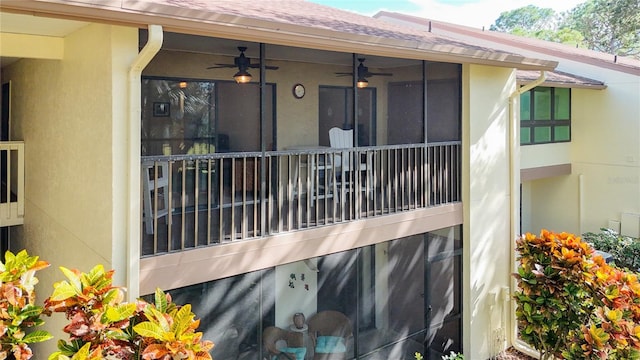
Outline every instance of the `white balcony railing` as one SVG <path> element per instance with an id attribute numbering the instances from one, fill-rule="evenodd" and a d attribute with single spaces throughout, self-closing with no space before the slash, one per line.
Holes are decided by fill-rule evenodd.
<path id="1" fill-rule="evenodd" d="M 184 155 L 144 157 L 142 163 L 142 256 L 158 254 L 305 229 L 406 211 L 460 201 L 460 142 L 426 144 L 418 144 L 337 149 L 329 148 L 259 153 L 217 153 L 202 155 Z"/>
<path id="2" fill-rule="evenodd" d="M 19 225 L 24 224 L 24 143 L 17 141 L 9 141 L 5 142 L 0 142 L 0 183 L 1 187 L 0 202 L 0 227 Z"/>

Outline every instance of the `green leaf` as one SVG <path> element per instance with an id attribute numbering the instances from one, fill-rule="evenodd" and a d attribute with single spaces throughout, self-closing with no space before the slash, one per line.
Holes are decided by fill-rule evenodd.
<path id="1" fill-rule="evenodd" d="M 34 331 L 26 335 L 22 340 L 22 342 L 27 343 L 36 343 L 45 341 L 50 339 L 54 337 L 51 334 L 46 331 L 40 330 L 36 331 Z"/>
<path id="2" fill-rule="evenodd" d="M 164 341 L 166 337 L 164 336 L 165 332 L 162 327 L 149 321 L 145 321 L 134 326 L 134 331 L 140 335 L 144 337 L 149 337 L 157 340 Z"/>
<path id="3" fill-rule="evenodd" d="M 124 331 L 120 330 L 109 330 L 105 332 L 105 336 L 109 338 L 109 339 L 125 341 L 129 341 L 131 340 L 131 336 Z"/>
<path id="4" fill-rule="evenodd" d="M 173 328 L 172 329 L 175 334 L 180 335 L 184 333 L 189 327 L 192 322 L 195 315 L 191 311 L 191 304 L 187 304 L 182 306 L 176 314 L 174 318 Z"/>
<path id="5" fill-rule="evenodd" d="M 74 289 L 76 294 L 81 294 L 82 292 L 82 285 L 79 277 L 74 272 L 67 268 L 61 266 L 60 269 L 63 273 L 69 280 L 70 281 L 69 285 Z"/>
<path id="6" fill-rule="evenodd" d="M 89 356 L 91 343 L 86 343 L 76 354 L 72 356 L 71 360 L 84 360 L 88 358 Z"/>
<path id="7" fill-rule="evenodd" d="M 50 298 L 53 301 L 62 301 L 82 293 L 79 293 L 75 287 L 66 281 L 61 282 L 56 284 L 53 292 Z"/>
<path id="8" fill-rule="evenodd" d="M 85 344 L 86 343 L 80 340 L 74 340 L 70 342 L 72 343 L 68 343 L 63 340 L 59 340 L 57 346 L 61 353 L 65 355 L 71 356 L 79 351 Z"/>
<path id="9" fill-rule="evenodd" d="M 631 348 L 629 354 L 628 353 L 629 360 L 640 360 L 640 350 L 633 348 Z"/>
<path id="10" fill-rule="evenodd" d="M 525 313 L 526 314 L 530 315 L 532 310 L 532 306 L 528 303 L 524 303 L 523 305 L 523 309 Z"/>
<path id="11" fill-rule="evenodd" d="M 20 316 L 21 316 L 25 318 L 31 317 L 38 316 L 42 313 L 42 308 L 31 304 L 27 304 L 20 312 Z"/>
<path id="12" fill-rule="evenodd" d="M 117 306 L 108 306 L 103 316 L 104 319 L 111 323 L 117 322 L 128 318 L 134 315 L 136 311 L 136 303 L 131 303 L 129 304 L 121 304 Z"/>
<path id="13" fill-rule="evenodd" d="M 151 306 L 150 306 L 145 309 L 145 314 L 150 322 L 152 322 L 158 325 L 164 331 L 170 331 L 171 329 L 169 323 L 165 317 L 164 314 L 159 311 L 153 307 Z"/>
<path id="14" fill-rule="evenodd" d="M 50 355 L 49 354 L 48 360 L 70 360 L 70 358 L 69 357 L 64 355 L 59 351 L 55 352 Z"/>
<path id="15" fill-rule="evenodd" d="M 155 305 L 158 310 L 164 313 L 167 311 L 168 305 L 168 301 L 165 293 L 159 288 L 157 288 L 155 292 Z"/>
<path id="16" fill-rule="evenodd" d="M 87 283 L 87 285 L 92 285 L 94 286 L 105 277 L 106 274 L 103 265 L 99 264 L 97 265 L 91 269 L 89 273 L 85 274 L 85 280 Z"/>
<path id="17" fill-rule="evenodd" d="M 103 298 L 103 303 L 107 303 L 108 304 L 112 303 L 116 301 L 120 295 L 120 290 L 116 288 L 113 288 L 106 293 Z"/>

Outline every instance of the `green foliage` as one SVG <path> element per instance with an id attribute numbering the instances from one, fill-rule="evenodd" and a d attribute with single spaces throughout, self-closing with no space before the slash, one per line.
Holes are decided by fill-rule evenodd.
<path id="1" fill-rule="evenodd" d="M 593 250 L 583 243 L 578 243 L 573 235 L 564 233 L 558 234 L 543 231 L 539 238 L 529 233 L 516 241 L 517 249 L 520 255 L 518 273 L 514 275 L 518 281 L 519 289 L 514 294 L 517 304 L 516 313 L 521 338 L 541 352 L 542 358 L 558 355 L 563 347 L 570 331 L 579 329 L 582 324 L 582 320 L 592 308 L 587 290 L 574 285 L 583 283 L 585 267 L 583 261 Z"/>
<path id="2" fill-rule="evenodd" d="M 35 272 L 50 266 L 47 262 L 39 260 L 38 256 L 31 256 L 24 250 L 14 254 L 8 250 L 5 254 L 5 262 L 0 264 L 0 316 L 0 359 L 6 359 L 10 354 L 17 359 L 30 359 L 33 355 L 29 344 L 45 341 L 52 337 L 48 332 L 40 330 L 28 332 L 31 328 L 42 325 L 44 322 L 41 318 L 44 309 L 35 305 L 35 294 L 34 287 L 38 282 Z"/>
<path id="3" fill-rule="evenodd" d="M 446 355 L 442 356 L 442 359 L 445 360 L 464 360 L 464 356 L 463 354 L 451 351 L 449 355 Z"/>
<path id="4" fill-rule="evenodd" d="M 640 56 L 640 2 L 636 0 L 589 0 L 575 7 L 567 16 L 562 25 L 580 32 L 584 37 L 584 42 L 589 49 L 624 56 Z"/>
<path id="5" fill-rule="evenodd" d="M 502 12 L 499 17 L 489 30 L 512 33 L 534 33 L 543 30 L 553 30 L 555 27 L 556 14 L 554 10 L 550 8 L 541 8 L 533 5 L 530 5 L 509 11 Z"/>
<path id="6" fill-rule="evenodd" d="M 631 56 L 640 57 L 640 4 L 639 0 L 588 0 L 569 11 L 559 14 L 548 8 L 540 8 L 532 5 L 501 13 L 499 18 L 491 25 L 490 30 L 504 32 L 522 36 L 556 42 L 622 56 Z"/>
<path id="7" fill-rule="evenodd" d="M 572 234 L 562 233 L 558 234 L 543 230 L 539 237 L 528 233 L 516 241 L 519 258 L 518 273 L 514 275 L 518 281 L 518 290 L 514 296 L 517 304 L 516 315 L 521 338 L 541 352 L 542 358 L 587 359 L 640 359 L 640 286 L 636 275 L 608 265 L 600 256 L 592 256 L 594 250 L 589 244 Z"/>
<path id="8" fill-rule="evenodd" d="M 557 30 L 543 30 L 530 34 L 524 34 L 522 35 L 548 41 L 559 43 L 576 47 L 585 47 L 584 42 L 584 36 L 578 31 L 573 29 L 567 28 L 561 28 Z"/>
<path id="9" fill-rule="evenodd" d="M 620 235 L 609 229 L 602 228 L 600 233 L 594 233 L 590 232 L 583 234 L 583 239 L 590 244 L 596 249 L 611 254 L 615 265 L 635 272 L 640 271 L 640 239 L 636 239 L 626 236 Z"/>
<path id="10" fill-rule="evenodd" d="M 202 341 L 202 332 L 196 332 L 200 322 L 191 311 L 190 304 L 181 307 L 171 302 L 171 297 L 160 290 L 156 291 L 153 305 L 141 300 L 135 303 L 123 303 L 123 289 L 112 286 L 113 270 L 106 271 L 102 265 L 97 265 L 87 273 L 60 267 L 67 280 L 55 283 L 53 293 L 45 302 L 45 308 L 34 305 L 35 299 L 34 287 L 38 282 L 34 272 L 50 266 L 47 262 L 39 260 L 37 256 L 31 256 L 24 250 L 14 255 L 8 251 L 5 255 L 5 262 L 0 265 L 0 359 L 12 358 L 26 360 L 34 356 L 28 344 L 45 341 L 53 337 L 48 332 L 39 330 L 28 332 L 32 327 L 43 325 L 41 314 L 50 315 L 54 312 L 64 312 L 70 323 L 62 329 L 70 335 L 70 341 L 58 340 L 58 350 L 49 356 L 48 360 L 91 360 L 108 359 L 131 360 L 177 359 L 212 360 L 208 352 L 214 345 L 209 341 Z"/>
<path id="11" fill-rule="evenodd" d="M 106 357 L 125 360 L 144 359 L 180 359 L 211 360 L 208 350 L 214 346 L 210 341 L 201 341 L 202 333 L 195 331 L 199 325 L 199 320 L 195 320 L 189 304 L 180 307 L 171 302 L 170 296 L 158 289 L 155 294 L 155 303 L 151 304 L 141 300 L 136 303 L 123 303 L 123 289 L 112 286 L 113 270 L 107 272 L 101 265 L 97 265 L 88 274 L 60 267 L 67 280 L 56 283 L 52 294 L 45 302 L 46 309 L 50 312 L 64 312 L 70 322 L 63 330 L 71 336 L 69 343 L 61 339 L 58 343 L 58 350 L 49 356 L 49 360 L 91 360 Z"/>

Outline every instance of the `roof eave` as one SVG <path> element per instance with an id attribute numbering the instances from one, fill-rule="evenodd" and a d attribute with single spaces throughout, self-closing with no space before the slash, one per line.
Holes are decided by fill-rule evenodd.
<path id="1" fill-rule="evenodd" d="M 527 58 L 519 55 L 500 52 L 482 51 L 449 44 L 429 44 L 425 42 L 401 40 L 367 35 L 340 32 L 329 29 L 268 21 L 231 15 L 181 8 L 179 12 L 173 7 L 158 4 L 150 8 L 149 3 L 135 0 L 104 0 L 98 3 L 72 2 L 61 0 L 3 0 L 0 4 L 0 9 L 31 14 L 37 16 L 51 16 L 76 20 L 100 22 L 144 28 L 151 24 L 161 25 L 167 31 L 199 35 L 220 37 L 290 46 L 306 47 L 324 50 L 397 57 L 401 56 L 412 59 L 467 63 L 514 68 L 525 70 L 553 70 L 558 65 L 556 61 Z"/>
<path id="2" fill-rule="evenodd" d="M 584 89 L 599 90 L 603 90 L 607 88 L 607 85 L 603 84 L 595 84 L 575 83 L 552 81 L 544 81 L 540 86 L 552 87 L 561 88 Z M 532 80 L 518 80 L 517 83 L 519 86 L 526 85 L 534 81 Z"/>
<path id="3" fill-rule="evenodd" d="M 636 65 L 627 64 L 615 61 L 619 58 L 610 54 L 611 60 L 610 61 L 569 51 L 568 46 L 566 51 L 560 51 L 557 47 L 552 48 L 538 44 L 529 43 L 531 39 L 525 37 L 513 36 L 508 38 L 497 32 L 481 30 L 461 25 L 430 19 L 417 17 L 395 12 L 381 11 L 374 15 L 375 18 L 388 17 L 399 20 L 432 28 L 434 33 L 438 33 L 439 29 L 463 35 L 487 40 L 537 52 L 543 54 L 555 56 L 613 70 L 636 75 L 640 75 L 640 68 Z"/>

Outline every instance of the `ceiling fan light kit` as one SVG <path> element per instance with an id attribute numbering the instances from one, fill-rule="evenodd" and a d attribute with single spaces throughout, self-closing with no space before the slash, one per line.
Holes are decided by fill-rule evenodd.
<path id="1" fill-rule="evenodd" d="M 261 64 L 259 63 L 251 63 L 251 59 L 247 57 L 244 53 L 248 48 L 243 46 L 239 46 L 237 47 L 240 52 L 239 56 L 235 57 L 233 64 L 217 64 L 214 66 L 209 67 L 206 69 L 229 68 L 238 68 L 238 72 L 233 76 L 234 80 L 238 83 L 247 83 L 251 81 L 252 75 L 246 69 L 253 68 L 260 68 Z M 272 70 L 276 70 L 279 68 L 276 66 L 270 66 L 266 65 L 265 69 Z"/>
<path id="2" fill-rule="evenodd" d="M 359 64 L 356 70 L 357 79 L 356 84 L 357 88 L 365 88 L 368 86 L 368 82 L 367 78 L 373 76 L 393 76 L 393 73 L 370 72 L 368 67 L 364 65 L 365 58 L 358 58 Z M 336 75 L 341 76 L 352 76 L 355 74 L 352 72 L 347 73 L 343 72 L 336 72 Z"/>
<path id="3" fill-rule="evenodd" d="M 233 77 L 236 82 L 236 83 L 241 84 L 250 82 L 252 78 L 252 75 L 245 70 L 239 70 Z"/>

